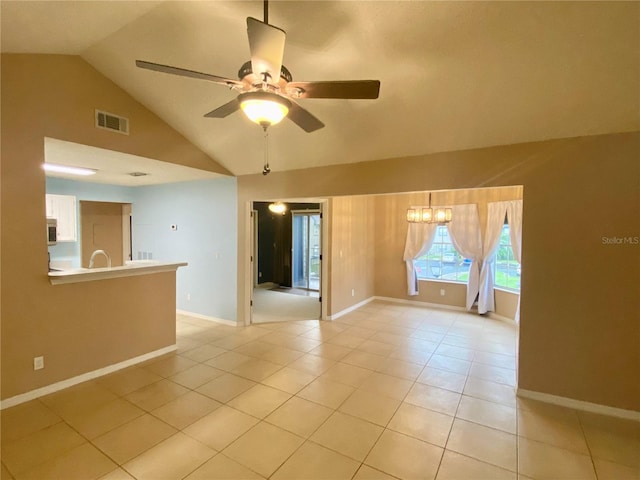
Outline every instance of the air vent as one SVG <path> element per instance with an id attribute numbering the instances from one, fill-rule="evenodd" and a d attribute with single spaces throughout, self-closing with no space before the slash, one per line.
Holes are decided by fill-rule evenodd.
<path id="1" fill-rule="evenodd" d="M 127 118 L 118 116 L 107 112 L 96 110 L 95 113 L 95 123 L 96 127 L 128 135 L 129 133 L 129 121 Z"/>
<path id="2" fill-rule="evenodd" d="M 132 172 L 128 174 L 133 177 L 140 177 L 149 175 L 149 173 L 139 172 Z"/>

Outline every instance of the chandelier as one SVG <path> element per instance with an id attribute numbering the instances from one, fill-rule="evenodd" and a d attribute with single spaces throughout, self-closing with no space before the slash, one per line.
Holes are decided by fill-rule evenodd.
<path id="1" fill-rule="evenodd" d="M 443 225 L 449 223 L 452 218 L 452 209 L 440 207 L 436 208 L 431 208 L 431 193 L 429 193 L 429 207 L 412 207 L 407 210 L 406 218 L 409 223 L 422 223 Z"/>

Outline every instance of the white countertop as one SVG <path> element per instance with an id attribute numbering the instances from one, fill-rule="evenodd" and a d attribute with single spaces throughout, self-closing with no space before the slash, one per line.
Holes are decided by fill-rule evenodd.
<path id="1" fill-rule="evenodd" d="M 143 275 L 164 272 L 175 271 L 180 267 L 187 266 L 187 262 L 163 262 L 140 260 L 142 261 L 129 261 L 126 265 L 109 268 L 79 268 L 49 272 L 48 276 L 52 285 L 84 282 L 124 277 Z"/>

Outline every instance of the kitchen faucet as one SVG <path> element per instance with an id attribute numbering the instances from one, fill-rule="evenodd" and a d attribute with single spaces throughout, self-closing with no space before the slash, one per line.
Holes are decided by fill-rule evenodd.
<path id="1" fill-rule="evenodd" d="M 111 259 L 107 252 L 103 250 L 99 249 L 100 250 L 95 250 L 90 257 L 89 268 L 93 268 L 95 257 L 99 254 L 101 254 L 105 256 L 107 260 L 107 268 L 111 268 Z"/>

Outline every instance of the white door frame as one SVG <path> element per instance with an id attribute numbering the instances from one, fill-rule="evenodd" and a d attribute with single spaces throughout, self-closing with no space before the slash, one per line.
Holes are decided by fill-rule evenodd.
<path id="1" fill-rule="evenodd" d="M 246 201 L 244 206 L 240 206 L 244 209 L 244 241 L 241 247 L 241 254 L 243 269 L 245 274 L 244 289 L 244 301 L 238 313 L 238 324 L 247 326 L 251 324 L 252 318 L 253 282 L 253 265 L 251 261 L 252 251 L 252 245 L 254 233 L 254 223 L 252 219 L 251 212 L 253 209 L 253 201 Z M 328 320 L 328 308 L 327 308 L 329 297 L 328 267 L 329 249 L 328 245 L 329 233 L 328 221 L 329 215 L 329 203 L 327 199 L 316 202 L 320 204 L 321 220 L 321 254 L 322 258 L 321 265 L 321 288 L 319 294 L 322 298 L 321 305 L 321 313 L 320 320 Z"/>

